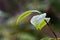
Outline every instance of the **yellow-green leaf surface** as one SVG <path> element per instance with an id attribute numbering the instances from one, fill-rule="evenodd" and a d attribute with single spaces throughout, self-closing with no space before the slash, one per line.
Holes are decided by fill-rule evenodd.
<path id="1" fill-rule="evenodd" d="M 47 23 L 43 20 L 39 25 L 38 24 L 36 28 L 41 30 L 44 26 L 49 22 L 47 20 Z"/>
<path id="2" fill-rule="evenodd" d="M 30 10 L 28 11 L 27 11 L 21 14 L 18 18 L 16 24 L 17 25 L 27 16 L 28 16 L 33 12 L 42 13 L 36 10 Z"/>
<path id="3" fill-rule="evenodd" d="M 41 30 L 46 24 L 46 22 L 44 21 L 38 25 L 37 26 L 36 28 Z"/>

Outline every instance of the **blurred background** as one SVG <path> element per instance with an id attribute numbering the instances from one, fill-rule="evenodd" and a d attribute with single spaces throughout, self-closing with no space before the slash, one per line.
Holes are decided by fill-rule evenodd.
<path id="1" fill-rule="evenodd" d="M 51 29 L 50 31 L 48 27 L 47 26 L 47 25 L 41 30 L 37 30 L 30 22 L 31 17 L 34 15 L 37 15 L 35 14 L 34 13 L 30 15 L 23 20 L 22 20 L 21 24 L 20 22 L 18 26 L 16 25 L 16 21 L 18 17 L 19 16 L 23 13 L 28 10 L 35 10 L 33 9 L 41 11 L 43 13 L 47 13 L 47 17 L 50 17 L 51 18 L 50 23 L 49 21 L 50 26 L 56 34 L 59 39 L 60 35 L 60 0 L 0 0 L 0 40 L 39 40 L 45 37 L 53 37 L 54 39 L 54 36 L 52 32 L 51 33 Z"/>

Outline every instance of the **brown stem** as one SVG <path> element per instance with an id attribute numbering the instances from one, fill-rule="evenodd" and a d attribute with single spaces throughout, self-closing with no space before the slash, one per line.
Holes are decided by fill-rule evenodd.
<path id="1" fill-rule="evenodd" d="M 57 37 L 57 36 L 50 26 L 47 22 L 48 21 L 44 20 L 47 24 L 49 28 L 53 34 L 55 36 L 56 40 L 58 40 Z"/>

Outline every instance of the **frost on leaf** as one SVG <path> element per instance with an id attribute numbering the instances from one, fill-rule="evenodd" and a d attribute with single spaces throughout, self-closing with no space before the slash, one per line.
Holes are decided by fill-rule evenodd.
<path id="1" fill-rule="evenodd" d="M 46 13 L 44 13 L 40 15 L 36 15 L 31 18 L 31 24 L 32 24 L 37 28 L 35 29 L 40 29 L 41 30 L 46 24 L 46 23 L 44 20 L 48 21 L 47 22 L 48 23 L 50 19 L 51 18 L 46 18 Z"/>

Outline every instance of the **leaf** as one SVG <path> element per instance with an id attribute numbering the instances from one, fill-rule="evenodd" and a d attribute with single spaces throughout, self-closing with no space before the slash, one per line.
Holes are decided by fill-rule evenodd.
<path id="1" fill-rule="evenodd" d="M 27 11 L 20 15 L 17 20 L 16 25 L 18 25 L 25 17 L 30 15 L 32 12 L 36 12 L 40 14 L 42 12 L 40 12 L 36 10 L 31 10 Z"/>
<path id="2" fill-rule="evenodd" d="M 49 22 L 50 18 L 45 18 L 38 26 L 37 24 L 37 29 L 41 29 L 40 30 Z M 47 23 L 45 21 L 46 19 Z"/>
<path id="3" fill-rule="evenodd" d="M 50 18 L 45 18 L 46 14 L 45 12 L 44 14 L 33 16 L 31 20 L 31 24 L 33 24 L 36 28 L 37 29 L 41 30 L 45 25 L 49 22 Z M 47 23 L 45 21 L 46 19 Z"/>

